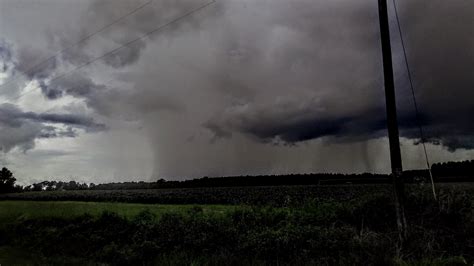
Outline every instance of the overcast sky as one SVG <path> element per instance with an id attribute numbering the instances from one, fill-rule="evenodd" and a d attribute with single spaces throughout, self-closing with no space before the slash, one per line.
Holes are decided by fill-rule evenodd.
<path id="1" fill-rule="evenodd" d="M 324 172 L 389 172 L 388 142 L 386 137 L 384 96 L 377 0 L 220 0 L 178 21 L 179 17 L 206 4 L 206 0 L 143 0 L 0 0 L 0 164 L 9 167 L 23 184 L 49 179 L 100 183 L 109 181 L 176 179 L 206 176 Z M 470 115 L 474 113 L 474 2 L 465 0 L 399 0 L 399 11 L 423 126 L 429 141 L 427 148 L 432 162 L 474 159 L 474 124 Z M 389 4 L 404 168 L 424 168 L 423 157 L 393 9 Z M 171 21 L 175 22 L 113 53 L 109 52 Z M 138 8 L 136 12 L 110 27 L 106 26 Z"/>

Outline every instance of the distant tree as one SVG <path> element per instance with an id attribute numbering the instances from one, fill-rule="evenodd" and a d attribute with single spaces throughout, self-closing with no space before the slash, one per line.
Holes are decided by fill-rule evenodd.
<path id="1" fill-rule="evenodd" d="M 4 167 L 3 167 L 0 172 L 0 193 L 5 193 L 14 192 L 15 190 L 15 184 L 16 180 L 11 171 Z"/>
<path id="2" fill-rule="evenodd" d="M 24 191 L 24 187 L 20 185 L 15 185 L 14 188 L 14 192 L 23 192 Z"/>
<path id="3" fill-rule="evenodd" d="M 78 188 L 78 183 L 75 181 L 69 181 L 69 182 L 65 184 L 64 189 L 67 190 L 77 190 Z"/>
<path id="4" fill-rule="evenodd" d="M 32 189 L 30 190 L 35 191 L 42 191 L 43 189 L 43 184 L 41 183 L 36 183 L 32 185 Z"/>

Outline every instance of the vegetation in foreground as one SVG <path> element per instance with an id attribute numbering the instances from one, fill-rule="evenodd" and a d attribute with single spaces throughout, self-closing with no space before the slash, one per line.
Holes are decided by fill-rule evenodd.
<path id="1" fill-rule="evenodd" d="M 474 260 L 474 195 L 454 190 L 445 190 L 441 193 L 439 203 L 432 200 L 429 190 L 419 190 L 409 195 L 407 209 L 410 226 L 410 238 L 402 249 L 397 244 L 398 235 L 395 229 L 392 201 L 387 193 L 367 195 L 347 201 L 319 200 L 291 208 L 280 208 L 261 206 L 240 206 L 232 208 L 225 208 L 220 212 L 206 211 L 206 206 L 187 207 L 179 211 L 153 211 L 151 204 L 149 210 L 145 209 L 136 214 L 125 215 L 107 211 L 100 214 L 69 217 L 35 217 L 18 219 L 4 226 L 1 241 L 3 246 L 29 254 L 37 264 L 89 264 L 132 265 L 139 264 L 152 265 L 157 264 L 180 265 L 184 264 L 203 265 L 280 264 L 349 265 L 388 265 L 392 264 L 439 265 L 471 265 Z"/>
<path id="2" fill-rule="evenodd" d="M 98 217 L 105 212 L 115 213 L 119 216 L 127 219 L 131 219 L 140 213 L 146 211 L 158 218 L 164 213 L 168 214 L 173 213 L 178 214 L 182 214 L 186 213 L 197 205 L 161 205 L 121 203 L 99 202 L 83 202 L 51 201 L 46 202 L 36 201 L 0 201 L 0 228 L 21 221 L 40 219 L 62 219 L 69 220 L 77 218 L 86 214 L 92 217 Z M 236 206 L 214 205 L 202 205 L 202 211 L 206 214 L 213 214 L 217 215 L 234 209 Z"/>

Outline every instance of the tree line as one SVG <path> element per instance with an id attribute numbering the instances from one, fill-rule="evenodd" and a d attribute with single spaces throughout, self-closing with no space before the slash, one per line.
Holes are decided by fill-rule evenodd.
<path id="1" fill-rule="evenodd" d="M 387 183 L 391 182 L 390 175 L 365 173 L 361 174 L 336 174 L 332 173 L 302 174 L 243 176 L 213 177 L 205 177 L 194 179 L 179 181 L 168 181 L 161 179 L 154 182 L 120 182 L 100 184 L 89 183 L 89 184 L 72 181 L 67 182 L 59 181 L 45 181 L 26 186 L 15 185 L 16 180 L 11 171 L 4 167 L 0 172 L 0 193 L 18 192 L 25 191 L 46 191 L 69 190 L 110 190 L 143 189 L 182 188 L 211 187 L 261 186 L 298 185 L 319 185 L 342 184 L 350 183 L 357 184 L 374 184 Z M 432 165 L 431 170 L 436 182 L 474 182 L 474 159 L 469 161 L 437 163 Z M 404 172 L 404 178 L 407 183 L 429 181 L 429 172 L 426 170 L 410 170 Z"/>

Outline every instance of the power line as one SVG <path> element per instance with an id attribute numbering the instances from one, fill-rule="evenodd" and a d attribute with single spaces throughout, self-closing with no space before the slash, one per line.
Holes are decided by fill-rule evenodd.
<path id="1" fill-rule="evenodd" d="M 60 79 L 76 71 L 94 63 L 120 50 L 125 47 L 127 47 L 132 44 L 145 38 L 163 29 L 172 24 L 176 23 L 185 18 L 215 3 L 216 0 L 211 1 L 185 13 L 182 15 L 157 27 L 134 39 L 125 43 L 110 51 L 105 53 L 100 56 L 88 61 L 87 62 L 76 67 L 71 70 L 53 77 L 50 81 L 50 83 Z M 13 100 L 17 100 L 34 91 L 36 88 L 27 91 L 13 98 Z"/>
<path id="2" fill-rule="evenodd" d="M 426 147 L 423 126 L 421 125 L 418 105 L 417 102 L 416 97 L 411 71 L 409 64 L 406 50 L 403 36 L 397 8 L 396 0 L 392 0 L 395 12 L 401 43 L 403 51 L 405 64 L 407 71 L 408 78 L 412 94 L 415 112 L 415 115 L 419 131 L 421 142 L 423 149 L 425 157 L 426 163 L 429 173 L 431 181 L 433 195 L 436 201 L 437 197 L 436 190 L 434 180 L 431 169 L 431 167 Z"/>
<path id="3" fill-rule="evenodd" d="M 104 31 L 114 25 L 120 22 L 126 18 L 134 14 L 153 2 L 155 0 L 150 0 L 142 4 L 137 7 L 129 12 L 125 14 L 94 32 L 89 34 L 74 44 L 67 47 L 57 52 L 53 55 L 28 68 L 25 72 L 26 74 L 30 74 L 39 67 L 49 62 L 54 59 L 68 50 L 81 44 L 87 41 L 96 35 Z M 18 78 L 12 78 L 11 80 L 1 85 L 0 87 L 3 87 L 14 82 Z"/>

